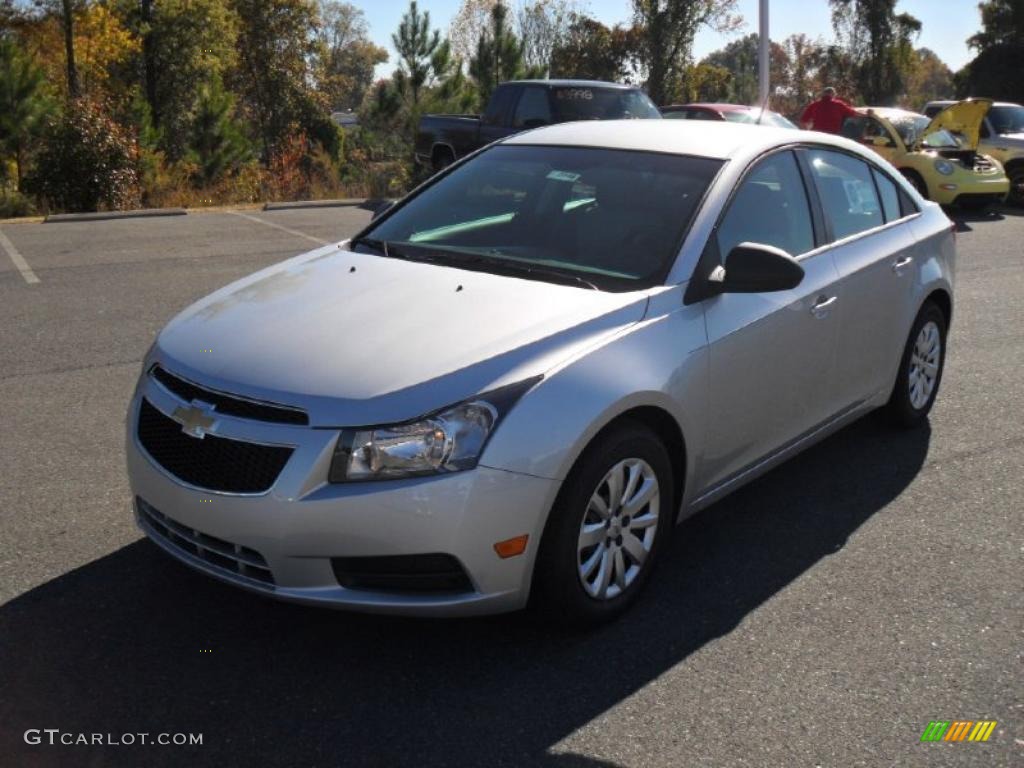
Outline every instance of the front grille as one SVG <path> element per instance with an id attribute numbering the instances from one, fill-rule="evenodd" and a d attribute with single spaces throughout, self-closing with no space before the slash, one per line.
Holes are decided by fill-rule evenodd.
<path id="1" fill-rule="evenodd" d="M 350 589 L 398 592 L 472 592 L 472 586 L 466 573 L 457 559 L 450 554 L 432 553 L 413 555 L 354 557 L 337 557 L 331 559 L 332 569 L 340 585 Z"/>
<path id="2" fill-rule="evenodd" d="M 136 508 L 140 519 L 147 531 L 178 550 L 200 559 L 215 569 L 235 578 L 239 575 L 273 587 L 276 583 L 263 555 L 254 550 L 213 537 L 183 525 L 162 513 L 140 498 L 136 496 Z"/>
<path id="3" fill-rule="evenodd" d="M 188 403 L 197 400 L 214 406 L 218 413 L 249 419 L 269 422 L 304 425 L 309 424 L 307 414 L 300 410 L 277 405 L 248 400 L 204 388 L 180 378 L 156 365 L 151 372 L 151 376 L 177 396 Z"/>
<path id="4" fill-rule="evenodd" d="M 288 447 L 263 445 L 207 435 L 200 439 L 184 434 L 180 424 L 162 413 L 146 400 L 142 398 L 138 421 L 138 437 L 142 446 L 154 461 L 178 479 L 198 488 L 231 493 L 263 493 L 271 488 L 294 450 Z"/>

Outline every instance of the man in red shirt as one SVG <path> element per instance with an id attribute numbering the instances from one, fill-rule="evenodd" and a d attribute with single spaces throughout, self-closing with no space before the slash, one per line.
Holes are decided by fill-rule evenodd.
<path id="1" fill-rule="evenodd" d="M 808 130 L 815 130 L 835 134 L 839 134 L 845 117 L 856 117 L 861 116 L 849 104 L 835 96 L 835 89 L 831 87 L 826 87 L 818 100 L 810 103 L 805 109 L 801 117 L 801 127 Z"/>

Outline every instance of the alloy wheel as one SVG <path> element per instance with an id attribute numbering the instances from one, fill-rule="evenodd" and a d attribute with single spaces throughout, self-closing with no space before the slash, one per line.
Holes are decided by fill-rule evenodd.
<path id="1" fill-rule="evenodd" d="M 660 504 L 660 490 L 657 476 L 651 466 L 643 459 L 629 458 L 618 462 L 608 471 L 591 496 L 580 527 L 577 545 L 577 571 L 582 585 L 589 596 L 599 600 L 609 600 L 620 595 L 634 582 L 648 561 L 658 528 Z"/>
<path id="2" fill-rule="evenodd" d="M 911 353 L 908 381 L 910 403 L 916 411 L 926 407 L 936 386 L 941 354 L 941 336 L 937 324 L 932 320 L 923 325 L 918 335 Z"/>

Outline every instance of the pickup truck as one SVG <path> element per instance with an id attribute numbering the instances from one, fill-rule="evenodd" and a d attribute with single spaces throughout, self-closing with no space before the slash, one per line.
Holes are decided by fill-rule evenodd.
<path id="1" fill-rule="evenodd" d="M 660 119 L 662 115 L 647 95 L 637 87 L 606 82 L 579 80 L 523 80 L 502 83 L 494 90 L 482 115 L 425 115 L 420 120 L 415 147 L 416 161 L 437 171 L 486 144 L 515 133 L 555 123 L 586 120 L 643 118 Z"/>

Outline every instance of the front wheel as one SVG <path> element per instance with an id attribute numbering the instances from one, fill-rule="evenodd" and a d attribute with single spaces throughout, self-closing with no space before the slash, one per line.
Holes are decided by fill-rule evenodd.
<path id="1" fill-rule="evenodd" d="M 930 199 L 927 185 L 922 177 L 915 171 L 908 169 L 901 169 L 901 172 L 914 187 L 922 197 L 926 200 Z"/>
<path id="2" fill-rule="evenodd" d="M 945 361 L 947 326 L 945 316 L 936 304 L 929 301 L 923 306 L 916 319 L 910 333 L 901 359 L 899 372 L 888 406 L 889 416 L 898 426 L 915 427 L 925 420 L 933 405 L 938 392 Z"/>
<path id="3" fill-rule="evenodd" d="M 632 604 L 648 579 L 673 526 L 673 482 L 670 462 L 664 446 L 654 433 L 642 425 L 628 421 L 601 435 L 585 452 L 564 485 L 546 526 L 535 569 L 531 603 L 550 619 L 569 625 L 591 625 L 612 619 Z"/>

